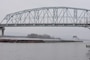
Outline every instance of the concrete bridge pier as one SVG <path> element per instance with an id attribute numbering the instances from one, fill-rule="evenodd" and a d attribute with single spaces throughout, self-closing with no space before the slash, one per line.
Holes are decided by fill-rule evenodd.
<path id="1" fill-rule="evenodd" d="M 5 28 L 4 27 L 0 27 L 0 36 L 4 36 L 4 32 Z"/>

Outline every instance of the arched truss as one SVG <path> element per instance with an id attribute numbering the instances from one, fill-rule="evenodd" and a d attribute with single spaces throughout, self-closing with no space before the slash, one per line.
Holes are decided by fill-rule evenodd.
<path id="1" fill-rule="evenodd" d="M 0 26 L 7 26 L 5 27 L 12 26 L 77 26 L 86 27 L 90 26 L 90 10 L 86 9 L 77 8 L 65 7 L 44 7 L 42 8 L 37 8 L 25 10 L 13 13 L 6 15 L 6 17 L 1 21 L 0 22 Z"/>

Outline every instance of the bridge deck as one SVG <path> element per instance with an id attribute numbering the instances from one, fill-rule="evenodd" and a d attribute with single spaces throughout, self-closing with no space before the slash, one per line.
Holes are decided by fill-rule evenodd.
<path id="1" fill-rule="evenodd" d="M 43 23 L 40 24 L 34 23 L 32 24 L 0 24 L 0 27 L 44 27 L 42 26 L 47 27 L 61 27 L 59 26 L 64 27 L 90 27 L 90 24 L 83 24 L 85 23 L 81 24 L 77 24 L 69 23 L 70 24 L 64 23 L 57 23 L 59 24 L 51 23 L 46 24 L 48 23 L 44 24 L 46 23 L 43 24 Z"/>

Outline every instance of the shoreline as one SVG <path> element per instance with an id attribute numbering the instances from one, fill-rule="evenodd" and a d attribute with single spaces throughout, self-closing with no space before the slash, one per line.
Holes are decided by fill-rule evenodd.
<path id="1" fill-rule="evenodd" d="M 8 39 L 0 39 L 0 44 L 1 42 L 6 43 L 54 43 L 67 42 L 84 42 L 82 41 L 76 41 L 70 40 L 66 41 L 66 40 L 57 41 L 53 41 L 53 40 L 50 41 L 46 40 L 48 41 L 42 40 L 18 40 L 12 39 L 14 40 Z"/>

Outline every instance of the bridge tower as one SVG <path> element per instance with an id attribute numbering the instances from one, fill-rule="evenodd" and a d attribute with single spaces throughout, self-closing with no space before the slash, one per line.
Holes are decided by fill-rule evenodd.
<path id="1" fill-rule="evenodd" d="M 0 27 L 0 36 L 4 36 L 4 32 L 5 28 L 4 27 Z"/>

